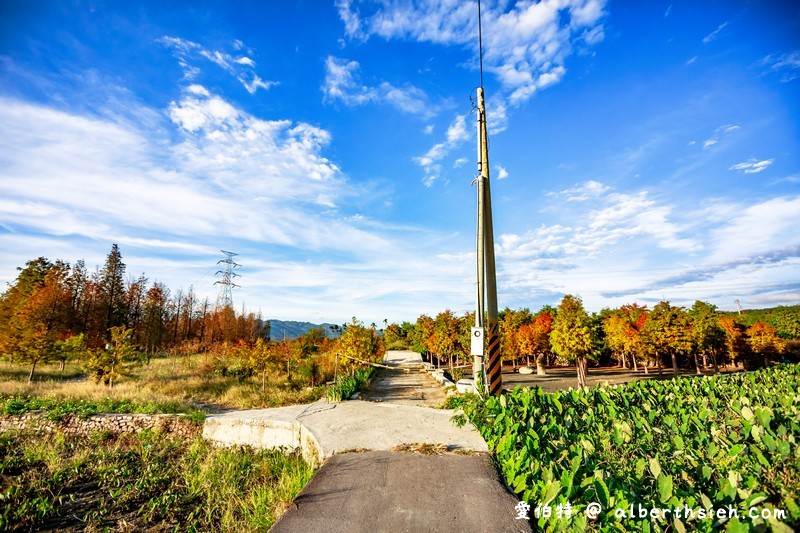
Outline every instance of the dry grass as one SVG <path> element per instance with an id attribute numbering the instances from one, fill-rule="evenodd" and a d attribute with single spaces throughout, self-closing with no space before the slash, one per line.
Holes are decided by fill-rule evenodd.
<path id="1" fill-rule="evenodd" d="M 448 446 L 444 444 L 414 443 L 409 443 L 407 444 L 401 444 L 394 447 L 389 451 L 398 452 L 415 453 L 423 455 L 438 455 L 446 453 L 450 451 Z"/>
<path id="2" fill-rule="evenodd" d="M 70 363 L 62 373 L 58 369 L 58 365 L 43 365 L 37 369 L 33 384 L 27 384 L 28 367 L 6 362 L 0 363 L 0 396 L 24 395 L 68 400 L 83 399 L 99 400 L 105 398 L 143 402 L 181 402 L 214 410 L 263 408 L 311 402 L 324 395 L 324 387 L 311 388 L 292 384 L 283 376 L 269 375 L 266 391 L 262 393 L 260 380 L 256 378 L 241 379 L 209 373 L 206 356 L 195 355 L 165 358 L 153 358 L 150 363 L 130 367 L 124 377 L 112 388 L 94 382 L 86 377 L 79 365 Z"/>

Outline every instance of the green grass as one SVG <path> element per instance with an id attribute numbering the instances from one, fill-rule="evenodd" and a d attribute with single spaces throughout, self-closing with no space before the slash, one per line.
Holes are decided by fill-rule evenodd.
<path id="1" fill-rule="evenodd" d="M 61 528 L 100 529 L 124 527 L 129 530 L 164 530 L 267 531 L 313 474 L 313 469 L 299 457 L 274 450 L 260 451 L 245 447 L 228 449 L 213 447 L 199 437 L 185 440 L 150 431 L 137 434 L 111 435 L 99 433 L 81 437 L 57 433 L 53 438 L 46 440 L 31 433 L 11 432 L 0 434 L 0 529 L 46 529 Z"/>
<path id="2" fill-rule="evenodd" d="M 202 422 L 205 418 L 205 412 L 194 406 L 179 401 L 144 402 L 121 399 L 104 398 L 96 400 L 72 399 L 60 399 L 49 397 L 32 397 L 19 395 L 7 396 L 0 394 L 0 415 L 18 415 L 33 411 L 44 411 L 47 418 L 57 421 L 67 415 L 75 415 L 84 418 L 100 413 L 170 414 L 184 414 L 191 420 Z"/>

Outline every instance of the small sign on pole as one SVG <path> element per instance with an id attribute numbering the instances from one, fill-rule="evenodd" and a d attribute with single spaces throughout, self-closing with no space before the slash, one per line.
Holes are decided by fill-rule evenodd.
<path id="1" fill-rule="evenodd" d="M 471 355 L 476 356 L 484 356 L 484 327 L 471 327 Z"/>

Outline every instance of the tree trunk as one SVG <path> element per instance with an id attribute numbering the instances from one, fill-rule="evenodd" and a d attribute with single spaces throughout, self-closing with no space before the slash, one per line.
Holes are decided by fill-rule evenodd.
<path id="1" fill-rule="evenodd" d="M 638 369 L 637 362 L 635 354 L 631 354 L 632 364 L 633 362 L 633 368 L 635 372 L 638 372 Z"/>
<path id="2" fill-rule="evenodd" d="M 703 367 L 704 369 L 708 367 L 708 362 L 707 357 L 708 357 L 706 352 L 703 352 L 702 357 L 703 363 Z"/>
<path id="3" fill-rule="evenodd" d="M 262 384 L 261 391 L 263 395 L 265 393 L 266 379 L 267 372 L 265 369 L 262 373 Z"/>
<path id="4" fill-rule="evenodd" d="M 714 367 L 714 373 L 717 374 L 719 373 L 719 370 L 717 361 L 715 351 L 712 351 L 711 353 L 713 365 Z"/>
<path id="5" fill-rule="evenodd" d="M 698 359 L 696 352 L 694 355 L 694 359 L 696 367 L 696 374 L 698 375 L 702 375 L 702 371 L 701 371 Z"/>
<path id="6" fill-rule="evenodd" d="M 576 362 L 578 384 L 580 388 L 587 388 L 586 373 L 586 368 L 588 363 L 585 357 L 577 357 Z"/>
<path id="7" fill-rule="evenodd" d="M 28 378 L 28 384 L 31 384 L 33 379 L 34 374 L 37 362 L 36 358 L 35 360 L 34 358 L 33 362 Z"/>
<path id="8" fill-rule="evenodd" d="M 623 369 L 627 369 L 628 367 L 626 356 L 626 355 L 623 351 L 621 354 L 621 359 L 622 367 Z"/>
<path id="9" fill-rule="evenodd" d="M 65 360 L 61 360 L 60 363 L 59 371 L 62 372 L 64 371 L 65 367 Z"/>
<path id="10" fill-rule="evenodd" d="M 544 359 L 545 357 L 544 353 L 541 353 L 536 356 L 536 365 L 537 375 L 546 375 L 546 371 L 544 363 Z"/>
<path id="11" fill-rule="evenodd" d="M 676 355 L 674 351 L 672 351 L 671 356 L 673 371 L 675 377 L 678 377 L 678 371 Z"/>

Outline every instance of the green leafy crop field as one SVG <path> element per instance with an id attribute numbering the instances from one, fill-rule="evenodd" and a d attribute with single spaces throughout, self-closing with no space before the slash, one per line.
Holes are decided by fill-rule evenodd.
<path id="1" fill-rule="evenodd" d="M 760 530 L 789 531 L 800 524 L 800 446 L 800 366 L 783 365 L 754 372 L 734 375 L 635 382 L 620 386 L 547 393 L 538 388 L 517 390 L 483 401 L 475 397 L 464 400 L 460 421 L 472 420 L 486 440 L 508 485 L 528 504 L 530 520 L 544 530 L 567 531 L 590 528 L 616 531 L 718 530 L 739 531 Z"/>

